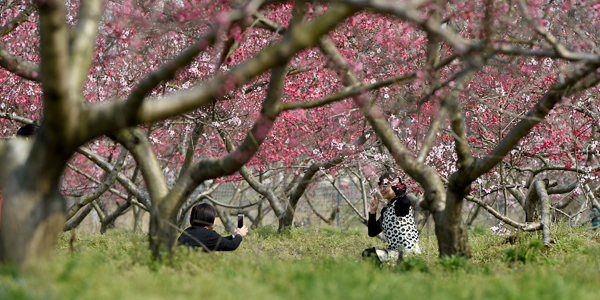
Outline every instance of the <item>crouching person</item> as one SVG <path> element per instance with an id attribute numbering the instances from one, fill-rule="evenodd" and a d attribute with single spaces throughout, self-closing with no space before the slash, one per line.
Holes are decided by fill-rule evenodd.
<path id="1" fill-rule="evenodd" d="M 193 247 L 201 247 L 204 252 L 213 251 L 231 251 L 237 249 L 249 229 L 245 226 L 235 229 L 233 235 L 222 236 L 213 230 L 216 224 L 216 209 L 210 204 L 203 203 L 193 207 L 191 212 L 190 221 L 191 226 L 186 228 L 178 240 L 178 244 Z"/>
<path id="2" fill-rule="evenodd" d="M 388 241 L 388 249 L 368 248 L 362 254 L 364 258 L 370 257 L 382 262 L 387 262 L 394 263 L 405 254 L 420 254 L 421 250 L 419 242 L 419 236 L 413 216 L 414 212 L 410 201 L 406 195 L 406 188 L 399 177 L 397 177 L 390 173 L 384 173 L 379 179 L 379 187 L 381 195 L 387 200 L 387 205 L 381 211 L 380 218 L 376 221 L 376 214 L 379 202 L 379 199 L 376 193 L 370 204 L 370 212 L 368 220 L 368 233 L 370 237 L 374 237 L 383 231 Z"/>

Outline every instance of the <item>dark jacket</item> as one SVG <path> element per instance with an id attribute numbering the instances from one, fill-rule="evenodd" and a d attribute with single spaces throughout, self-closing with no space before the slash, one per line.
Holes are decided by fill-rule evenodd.
<path id="1" fill-rule="evenodd" d="M 213 230 L 198 226 L 191 226 L 186 229 L 178 239 L 178 244 L 193 247 L 202 247 L 204 252 L 207 252 L 207 249 L 213 251 L 231 251 L 237 249 L 242 241 L 242 236 L 238 234 L 233 237 L 231 235 L 224 237 L 220 235 Z"/>

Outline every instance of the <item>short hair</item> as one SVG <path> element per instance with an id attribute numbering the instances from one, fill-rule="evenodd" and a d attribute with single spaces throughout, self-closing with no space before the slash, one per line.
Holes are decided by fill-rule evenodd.
<path id="1" fill-rule="evenodd" d="M 19 128 L 16 135 L 18 136 L 27 137 L 35 135 L 37 131 L 38 126 L 34 124 L 27 124 Z"/>
<path id="2" fill-rule="evenodd" d="M 193 226 L 209 226 L 213 224 L 215 220 L 216 216 L 216 209 L 211 205 L 207 203 L 203 203 L 193 207 L 191 212 L 190 219 L 190 224 Z"/>

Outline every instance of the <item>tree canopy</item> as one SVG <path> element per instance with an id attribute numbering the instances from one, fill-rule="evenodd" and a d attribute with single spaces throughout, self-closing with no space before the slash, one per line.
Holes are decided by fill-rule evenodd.
<path id="1" fill-rule="evenodd" d="M 22 262 L 50 248 L 59 232 L 73 228 L 94 208 L 99 212 L 97 198 L 108 193 L 120 204 L 118 209 L 101 217 L 105 225 L 132 205 L 150 211 L 150 246 L 156 257 L 173 246 L 178 229 L 192 204 L 207 198 L 221 182 L 243 182 L 262 197 L 252 219 L 273 211 L 282 229 L 291 226 L 298 201 L 315 182 L 329 180 L 344 168 L 354 174 L 366 200 L 370 181 L 386 168 L 405 175 L 415 204 L 434 219 L 440 254 L 471 256 L 465 226 L 467 199 L 519 230 L 543 230 L 547 244 L 551 208 L 573 218 L 580 213 L 566 213 L 560 209 L 579 196 L 587 200 L 578 210 L 598 205 L 599 130 L 600 5 L 585 1 L 396 1 L 360 0 L 320 1 L 88 0 L 84 1 L 14 0 L 0 4 L 0 130 L 3 137 L 9 137 L 24 123 L 37 123 L 41 126 L 33 141 L 5 138 L 0 147 L 0 183 L 4 189 L 0 233 L 0 259 Z M 510 219 L 506 210 L 509 204 L 526 212 L 526 222 Z M 504 212 L 494 209 L 488 199 L 496 194 L 505 198 Z"/>

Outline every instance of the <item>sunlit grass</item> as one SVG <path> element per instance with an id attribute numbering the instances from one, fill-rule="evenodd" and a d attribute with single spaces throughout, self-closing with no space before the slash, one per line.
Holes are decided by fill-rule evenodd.
<path id="1" fill-rule="evenodd" d="M 468 235 L 474 257 L 470 260 L 453 257 L 440 260 L 437 256 L 437 242 L 433 234 L 429 235 L 431 253 L 409 257 L 398 267 L 381 267 L 362 261 L 360 254 L 365 248 L 384 245 L 379 239 L 367 237 L 365 231 L 347 232 L 335 228 L 293 229 L 279 236 L 273 228 L 265 227 L 252 232 L 236 252 L 209 254 L 178 248 L 172 259 L 156 263 L 150 259 L 147 239 L 144 235 L 117 231 L 95 236 L 78 236 L 73 245 L 75 252 L 71 251 L 69 233 L 61 238 L 52 257 L 31 263 L 20 270 L 8 265 L 0 266 L 0 299 L 312 299 L 583 299 L 597 299 L 600 294 L 600 254 L 598 233 L 557 224 L 552 237 L 557 241 L 548 249 L 534 249 L 535 259 L 514 262 L 507 260 L 508 252 L 541 240 L 541 233 L 518 233 L 511 236 L 497 236 L 485 231 L 474 231 Z M 426 249 L 427 233 L 421 235 L 422 248 Z"/>

